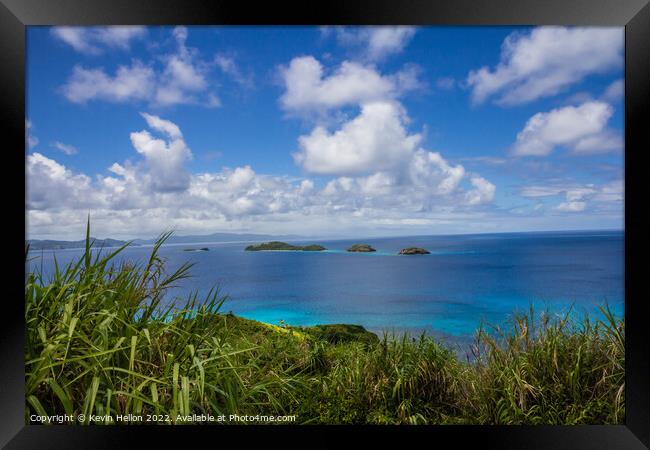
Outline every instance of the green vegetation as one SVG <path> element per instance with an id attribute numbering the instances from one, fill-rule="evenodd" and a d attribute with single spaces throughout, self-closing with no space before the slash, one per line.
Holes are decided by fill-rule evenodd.
<path id="1" fill-rule="evenodd" d="M 374 248 L 367 244 L 355 244 L 353 245 L 346 250 L 349 252 L 373 252 L 377 251 Z"/>
<path id="2" fill-rule="evenodd" d="M 425 254 L 429 254 L 431 253 L 427 250 L 422 248 L 414 247 L 410 247 L 400 250 L 399 254 L 402 255 L 410 255 Z"/>
<path id="3" fill-rule="evenodd" d="M 324 341 L 330 344 L 334 344 L 350 342 L 359 342 L 367 344 L 375 344 L 379 342 L 377 335 L 366 330 L 363 326 L 346 324 L 332 324 L 328 325 L 318 325 L 311 327 L 288 327 L 293 329 L 297 329 L 308 335 L 316 339 Z"/>
<path id="4" fill-rule="evenodd" d="M 31 414 L 96 414 L 101 415 L 162 414 L 161 423 L 180 423 L 179 415 L 202 414 L 296 415 L 296 423 L 456 424 L 619 424 L 624 422 L 624 324 L 604 307 L 602 320 L 577 322 L 567 318 L 551 319 L 547 314 L 536 320 L 533 311 L 516 319 L 508 330 L 479 330 L 471 361 L 460 359 L 452 350 L 424 335 L 417 339 L 384 335 L 382 339 L 356 325 L 327 325 L 300 328 L 265 324 L 219 312 L 225 299 L 215 288 L 204 300 L 190 293 L 182 308 L 163 307 L 163 293 L 188 275 L 189 263 L 166 275 L 163 261 L 157 253 L 167 234 L 155 244 L 146 264 L 117 263 L 114 258 L 127 246 L 105 254 L 92 249 L 88 238 L 84 255 L 46 280 L 40 272 L 27 272 L 25 288 L 26 345 L 25 350 L 26 421 Z"/>
<path id="5" fill-rule="evenodd" d="M 272 241 L 266 243 L 250 245 L 245 248 L 246 251 L 257 251 L 280 250 L 303 251 L 318 251 L 327 250 L 323 246 L 314 244 L 305 246 L 297 246 L 289 244 L 284 242 L 276 241 Z"/>
<path id="6" fill-rule="evenodd" d="M 323 246 L 316 244 L 312 244 L 310 245 L 302 246 L 300 249 L 303 251 L 322 251 L 327 249 Z"/>

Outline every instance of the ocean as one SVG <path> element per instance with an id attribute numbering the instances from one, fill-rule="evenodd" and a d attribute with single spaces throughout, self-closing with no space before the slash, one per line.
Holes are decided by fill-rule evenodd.
<path id="1" fill-rule="evenodd" d="M 425 332 L 461 345 L 470 342 L 480 324 L 506 325 L 515 313 L 529 311 L 531 305 L 540 313 L 543 309 L 552 315 L 598 313 L 597 307 L 607 302 L 617 315 L 624 315 L 624 231 L 582 231 L 398 237 L 364 239 L 291 242 L 295 244 L 321 243 L 329 250 L 321 252 L 299 252 L 293 251 L 245 252 L 246 242 L 166 245 L 161 250 L 161 256 L 167 259 L 170 272 L 186 261 L 195 263 L 191 270 L 192 278 L 184 280 L 169 293 L 167 300 L 182 304 L 177 296 L 187 297 L 188 290 L 196 290 L 203 296 L 216 284 L 228 297 L 221 310 L 268 323 L 306 326 L 318 324 L 345 323 L 359 324 L 374 332 L 407 333 L 415 335 Z M 54 253 L 60 266 L 80 256 L 82 249 L 31 252 L 29 264 L 41 266 L 46 275 L 53 270 Z M 127 248 L 121 255 L 121 259 L 143 262 L 151 250 L 150 245 Z M 349 253 L 344 250 L 354 243 L 368 243 L 378 250 L 374 253 Z M 422 247 L 430 251 L 429 255 L 399 256 L 398 250 L 411 246 Z M 188 252 L 183 249 L 208 247 L 210 251 Z"/>

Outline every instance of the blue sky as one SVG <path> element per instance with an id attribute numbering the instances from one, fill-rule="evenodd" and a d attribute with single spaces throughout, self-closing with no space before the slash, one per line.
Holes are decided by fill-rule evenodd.
<path id="1" fill-rule="evenodd" d="M 217 232 L 252 232 L 330 237 L 515 231 L 623 228 L 623 28 L 399 27 L 111 27 L 97 28 L 29 27 L 27 37 L 27 92 L 26 151 L 28 235 L 33 238 L 79 239 L 89 213 L 96 235 L 122 238 L 149 237 L 171 228 L 184 235 Z"/>

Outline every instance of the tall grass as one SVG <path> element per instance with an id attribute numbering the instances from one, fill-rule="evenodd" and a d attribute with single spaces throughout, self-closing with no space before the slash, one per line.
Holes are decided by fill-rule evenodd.
<path id="1" fill-rule="evenodd" d="M 507 332 L 499 330 L 491 335 L 481 332 L 476 347 L 477 363 L 473 368 L 477 382 L 470 393 L 475 417 L 481 422 L 505 424 L 540 424 L 623 423 L 624 416 L 624 322 L 615 318 L 608 306 L 601 307 L 602 319 L 592 323 L 587 316 L 578 322 L 567 317 L 552 319 L 544 313 L 540 321 L 531 320 L 534 316 L 532 308 L 530 314 L 517 317 L 511 330 Z"/>
<path id="2" fill-rule="evenodd" d="M 96 415 L 161 415 L 159 423 L 184 423 L 178 416 L 207 413 L 215 415 L 246 414 L 297 415 L 297 423 L 447 424 L 452 423 L 503 424 L 538 423 L 555 424 L 622 423 L 624 419 L 624 325 L 605 307 L 598 321 L 543 318 L 538 321 L 533 312 L 517 318 L 508 330 L 478 331 L 472 362 L 460 360 L 452 350 L 424 335 L 418 339 L 386 335 L 380 340 L 356 328 L 278 328 L 218 312 L 226 299 L 215 287 L 205 299 L 192 292 L 182 301 L 164 303 L 165 292 L 189 275 L 189 263 L 168 274 L 158 251 L 170 234 L 162 235 L 143 264 L 116 261 L 126 246 L 109 252 L 93 249 L 88 226 L 83 256 L 47 277 L 35 265 L 27 271 L 25 282 L 26 345 L 25 350 L 26 416 L 68 414 Z"/>
<path id="3" fill-rule="evenodd" d="M 171 274 L 165 274 L 163 260 L 158 256 L 160 247 L 170 235 L 163 235 L 154 246 L 147 262 L 141 266 L 125 263 L 109 265 L 126 246 L 105 255 L 93 250 L 88 235 L 85 252 L 79 260 L 61 270 L 57 265 L 51 279 L 45 280 L 41 271 L 29 272 L 26 277 L 25 300 L 26 343 L 25 354 L 27 414 L 81 414 L 118 415 L 152 413 L 169 415 L 172 423 L 178 414 L 185 415 L 203 411 L 224 414 L 281 410 L 290 404 L 291 390 L 300 381 L 285 369 L 279 373 L 273 369 L 281 365 L 269 350 L 243 336 L 230 340 L 216 313 L 224 300 L 215 289 L 199 303 L 196 294 L 189 295 L 181 309 L 160 305 L 165 291 L 187 276 L 190 265 L 185 264 Z"/>

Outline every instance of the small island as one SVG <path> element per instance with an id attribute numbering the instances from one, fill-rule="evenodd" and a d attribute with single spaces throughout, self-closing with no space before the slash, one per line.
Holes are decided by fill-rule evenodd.
<path id="1" fill-rule="evenodd" d="M 187 248 L 183 250 L 185 251 L 209 251 L 209 248 L 204 247 L 202 248 L 197 249 L 195 248 Z"/>
<path id="2" fill-rule="evenodd" d="M 422 248 L 414 247 L 410 247 L 400 250 L 399 254 L 402 255 L 412 255 L 425 254 L 429 254 L 431 253 L 427 250 Z"/>
<path id="3" fill-rule="evenodd" d="M 280 250 L 289 251 L 322 251 L 327 249 L 320 245 L 314 244 L 303 246 L 298 246 L 289 244 L 284 242 L 276 241 L 272 241 L 266 243 L 249 245 L 244 249 L 247 251 L 276 251 Z"/>
<path id="4" fill-rule="evenodd" d="M 373 252 L 377 251 L 374 248 L 367 244 L 355 244 L 346 250 L 349 252 Z"/>

